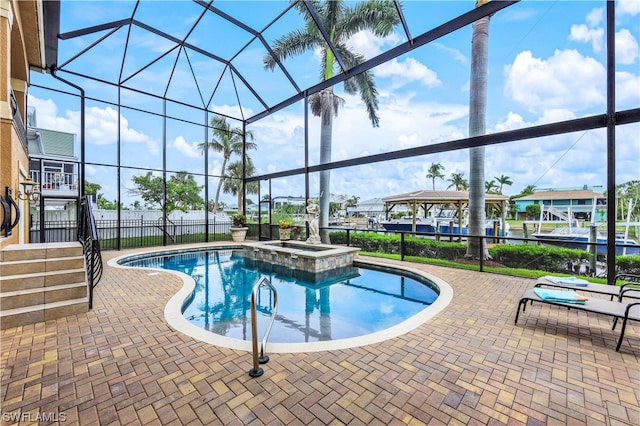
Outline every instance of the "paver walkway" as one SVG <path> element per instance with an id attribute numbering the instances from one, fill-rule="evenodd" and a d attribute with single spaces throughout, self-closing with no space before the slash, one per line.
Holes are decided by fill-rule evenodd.
<path id="1" fill-rule="evenodd" d="M 437 316 L 408 334 L 374 345 L 338 351 L 272 355 L 262 377 L 251 379 L 252 354 L 208 345 L 170 329 L 162 314 L 166 302 L 181 286 L 181 280 L 169 274 L 149 275 L 143 270 L 107 268 L 97 289 L 92 312 L 1 332 L 1 408 L 3 424 L 59 421 L 63 424 L 219 424 L 223 425 L 404 424 L 482 424 L 537 425 L 541 424 L 640 425 L 640 327 L 636 323 L 629 328 L 620 352 L 614 351 L 618 330 L 612 332 L 610 318 L 546 306 L 530 306 L 517 325 L 513 325 L 518 298 L 533 280 L 431 266 L 411 265 L 445 279 L 454 289 L 453 302 Z M 126 252 L 105 252 L 106 259 Z"/>

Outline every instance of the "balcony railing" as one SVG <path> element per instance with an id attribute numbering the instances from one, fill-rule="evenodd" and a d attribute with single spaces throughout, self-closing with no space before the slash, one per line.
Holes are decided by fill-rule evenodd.
<path id="1" fill-rule="evenodd" d="M 20 110 L 16 99 L 13 90 L 11 90 L 10 97 L 12 111 L 13 123 L 15 129 L 18 137 L 25 152 L 28 152 L 27 134 L 24 122 L 20 113 Z"/>
<path id="2" fill-rule="evenodd" d="M 78 187 L 78 174 L 74 173 L 56 172 L 41 172 L 37 170 L 31 170 L 30 175 L 32 180 L 40 185 L 42 191 L 77 191 Z"/>

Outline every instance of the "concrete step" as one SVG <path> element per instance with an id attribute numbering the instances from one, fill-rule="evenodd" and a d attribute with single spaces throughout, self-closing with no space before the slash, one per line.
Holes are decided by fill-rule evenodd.
<path id="1" fill-rule="evenodd" d="M 74 299 L 54 302 L 6 310 L 3 309 L 0 313 L 0 329 L 5 329 L 61 318 L 67 316 L 83 313 L 88 311 L 88 297 Z"/>
<path id="2" fill-rule="evenodd" d="M 67 300 L 78 299 L 87 297 L 87 284 L 83 282 L 78 283 L 64 284 L 46 287 L 41 287 L 11 291 L 6 291 L 0 292 L 0 310 L 2 311 L 26 307 Z"/>
<path id="3" fill-rule="evenodd" d="M 83 256 L 82 247 L 79 242 L 66 242 L 62 243 L 47 243 L 25 244 L 15 244 L 7 246 L 0 251 L 0 261 L 5 262 L 12 261 L 31 260 L 51 258 Z"/>
<path id="4" fill-rule="evenodd" d="M 69 269 L 78 269 L 84 267 L 84 257 L 82 255 L 76 256 L 63 257 L 40 259 L 8 261 L 0 262 L 0 277 L 7 276 L 18 275 Z"/>
<path id="5" fill-rule="evenodd" d="M 82 246 L 77 242 L 65 243 L 19 244 L 7 246 L 0 251 L 0 328 L 4 329 L 58 318 L 88 311 L 88 290 Z"/>
<path id="6" fill-rule="evenodd" d="M 86 282 L 86 273 L 84 268 L 76 268 L 74 269 L 68 269 L 49 271 L 45 271 L 30 273 L 5 276 L 0 274 L 0 292 L 9 292 L 21 290 L 27 290 L 42 287 L 54 286 L 64 284 Z"/>

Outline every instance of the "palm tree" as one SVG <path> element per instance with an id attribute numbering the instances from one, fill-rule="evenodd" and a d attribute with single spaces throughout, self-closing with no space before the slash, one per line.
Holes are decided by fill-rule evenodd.
<path id="1" fill-rule="evenodd" d="M 198 145 L 201 150 L 209 149 L 223 154 L 223 161 L 220 173 L 221 178 L 219 180 L 214 201 L 214 212 L 218 212 L 220 191 L 223 184 L 227 163 L 233 154 L 242 155 L 244 139 L 253 140 L 255 135 L 251 131 L 243 132 L 243 129 L 238 127 L 234 128 L 227 122 L 226 117 L 215 115 L 210 122 L 213 129 L 213 139 L 207 143 L 203 142 Z M 252 142 L 246 142 L 246 150 L 256 149 L 257 145 Z"/>
<path id="2" fill-rule="evenodd" d="M 432 180 L 432 188 L 435 192 L 435 179 L 444 179 L 444 174 L 441 172 L 444 171 L 444 166 L 443 166 L 439 163 L 431 163 L 431 164 L 425 177 Z"/>
<path id="3" fill-rule="evenodd" d="M 456 191 L 465 191 L 468 189 L 469 185 L 468 181 L 464 177 L 464 172 L 455 172 L 457 173 L 452 173 L 450 179 L 447 180 L 450 184 L 447 189 L 454 187 Z"/>
<path id="4" fill-rule="evenodd" d="M 498 193 L 502 194 L 503 186 L 506 185 L 511 186 L 513 183 L 509 177 L 505 175 L 501 174 L 500 177 L 494 177 L 494 178 L 497 182 L 499 185 Z"/>
<path id="5" fill-rule="evenodd" d="M 319 51 L 321 55 L 321 78 L 326 81 L 334 76 L 334 68 L 337 63 L 333 50 L 329 49 L 327 42 L 317 27 L 308 7 L 307 3 L 314 9 L 318 18 L 328 33 L 331 42 L 348 70 L 364 62 L 365 57 L 352 51 L 347 42 L 353 35 L 362 30 L 370 30 L 375 36 L 382 37 L 387 36 L 400 21 L 393 0 L 369 0 L 348 6 L 344 0 L 325 1 L 313 0 L 307 2 L 295 1 L 294 6 L 307 22 L 304 28 L 291 31 L 276 40 L 272 46 L 273 56 L 266 54 L 263 60 L 265 68 L 272 70 L 277 66 L 276 57 L 280 62 L 289 57 L 299 55 L 307 51 Z M 320 139 L 320 164 L 331 163 L 332 129 L 333 117 L 337 115 L 339 108 L 345 101 L 335 95 L 332 86 L 310 96 L 309 101 L 312 114 L 321 118 Z M 366 107 L 371 124 L 376 128 L 379 122 L 376 86 L 371 71 L 366 71 L 344 81 L 344 91 L 350 94 L 359 94 Z M 319 202 L 321 211 L 319 223 L 323 242 L 328 242 L 328 234 L 325 228 L 328 224 L 330 196 L 330 171 L 320 171 L 319 194 Z"/>
<path id="6" fill-rule="evenodd" d="M 228 175 L 221 179 L 222 183 L 223 183 L 222 188 L 225 193 L 237 196 L 238 208 L 238 214 L 244 214 L 243 203 L 243 187 L 244 177 L 252 177 L 255 173 L 255 168 L 250 158 L 246 156 L 246 168 L 244 176 L 243 173 L 243 166 L 241 161 L 236 161 L 229 164 L 228 171 Z M 258 182 L 250 182 L 247 186 L 247 193 L 258 194 Z"/>
<path id="7" fill-rule="evenodd" d="M 521 195 L 525 196 L 527 195 L 531 195 L 535 193 L 536 186 L 534 185 L 528 185 L 521 191 Z"/>
<path id="8" fill-rule="evenodd" d="M 495 188 L 498 188 L 498 186 L 494 180 L 490 180 L 485 182 L 485 189 L 486 193 L 496 193 Z"/>
<path id="9" fill-rule="evenodd" d="M 472 44 L 472 56 L 470 78 L 469 137 L 485 135 L 485 127 L 487 87 L 488 49 L 488 36 L 490 16 L 486 16 L 473 23 Z M 469 217 L 469 236 L 484 236 L 485 213 L 485 180 L 484 176 L 485 148 L 482 146 L 469 149 L 470 155 Z M 466 256 L 476 258 L 488 258 L 489 254 L 484 245 L 484 238 L 469 238 Z M 476 9 L 484 4 L 489 0 L 477 0 L 475 5 Z"/>

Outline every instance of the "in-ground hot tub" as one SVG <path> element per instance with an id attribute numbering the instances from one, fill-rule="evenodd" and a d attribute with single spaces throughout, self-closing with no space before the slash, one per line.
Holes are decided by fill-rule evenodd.
<path id="1" fill-rule="evenodd" d="M 323 277 L 323 273 L 347 270 L 352 267 L 354 260 L 360 249 L 353 247 L 338 246 L 325 244 L 309 244 L 305 242 L 276 240 L 243 244 L 243 255 L 247 260 L 257 262 L 258 264 L 278 266 L 302 272 L 310 276 L 317 274 Z"/>

